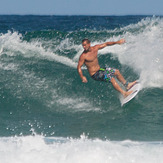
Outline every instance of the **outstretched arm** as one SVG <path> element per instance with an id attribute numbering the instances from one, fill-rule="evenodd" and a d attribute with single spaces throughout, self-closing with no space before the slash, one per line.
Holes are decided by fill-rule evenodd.
<path id="1" fill-rule="evenodd" d="M 82 82 L 87 83 L 88 82 L 85 76 L 83 76 L 82 69 L 81 68 L 84 63 L 85 60 L 83 56 L 81 55 L 79 59 L 78 65 L 77 68 L 80 78 L 81 78 Z"/>
<path id="2" fill-rule="evenodd" d="M 102 44 L 96 45 L 97 47 L 98 45 L 98 49 L 102 49 L 106 47 L 107 46 L 111 46 L 117 44 L 121 44 L 125 43 L 125 40 L 123 39 L 118 40 L 120 41 L 112 42 L 106 42 Z"/>

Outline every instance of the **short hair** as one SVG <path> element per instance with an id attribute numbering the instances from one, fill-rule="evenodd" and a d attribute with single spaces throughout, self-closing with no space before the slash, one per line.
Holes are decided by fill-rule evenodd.
<path id="1" fill-rule="evenodd" d="M 86 41 L 89 45 L 90 41 L 89 39 L 84 39 L 83 38 L 82 43 Z"/>

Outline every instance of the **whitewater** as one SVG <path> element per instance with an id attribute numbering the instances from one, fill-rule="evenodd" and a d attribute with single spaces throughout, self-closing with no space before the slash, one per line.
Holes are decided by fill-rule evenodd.
<path id="1" fill-rule="evenodd" d="M 146 162 L 151 163 L 155 163 L 160 162 L 163 158 L 162 154 L 163 148 L 163 142 L 133 142 L 129 140 L 124 141 L 120 142 L 103 141 L 98 139 L 93 140 L 87 139 L 86 135 L 81 135 L 81 139 L 63 138 L 45 138 L 41 136 L 37 136 L 33 137 L 32 136 L 24 137 L 16 137 L 8 139 L 9 138 L 1 138 L 0 141 L 1 148 L 0 152 L 1 158 L 1 162 L 6 163 L 12 162 L 15 163 L 23 163 L 21 162 L 27 163 L 31 162 L 32 163 L 38 162 L 39 163 L 47 162 L 52 163 L 65 163 L 63 162 L 72 163 L 77 163 L 75 162 L 81 163 L 85 162 L 86 163 L 120 163 L 118 162 L 125 163 L 133 163 L 137 162 L 142 163 Z"/>

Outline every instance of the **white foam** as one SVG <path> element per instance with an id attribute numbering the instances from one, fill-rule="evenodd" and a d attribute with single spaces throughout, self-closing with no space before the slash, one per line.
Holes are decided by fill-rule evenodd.
<path id="1" fill-rule="evenodd" d="M 114 37 L 110 39 L 106 40 L 107 41 L 114 41 L 119 39 L 120 38 L 125 38 L 127 42 L 123 45 L 117 45 L 109 47 L 106 48 L 100 51 L 100 54 L 108 54 L 109 52 L 113 54 L 113 57 L 117 57 L 119 61 L 122 65 L 126 65 L 132 68 L 136 74 L 137 73 L 140 77 L 140 80 L 142 84 L 143 88 L 146 87 L 157 87 L 162 88 L 163 86 L 163 50 L 162 46 L 163 32 L 163 20 L 162 18 L 158 18 L 152 17 L 154 18 L 147 18 L 142 20 L 136 24 L 131 24 L 128 26 L 121 29 L 119 30 L 125 31 L 123 35 L 121 36 Z M 130 31 L 132 28 L 132 32 Z"/>
<path id="2" fill-rule="evenodd" d="M 100 108 L 96 107 L 93 106 L 91 102 L 89 102 L 86 98 L 82 97 L 84 98 L 76 98 L 70 97 L 72 98 L 68 97 L 65 98 L 61 97 L 63 98 L 59 98 L 56 102 L 63 106 L 66 106 L 64 107 L 66 111 L 74 112 L 83 111 L 88 111 L 86 112 L 93 111 L 100 111 Z"/>
<path id="3" fill-rule="evenodd" d="M 97 139 L 94 140 L 86 138 L 83 134 L 80 139 L 67 138 L 46 138 L 42 136 L 36 136 L 16 137 L 0 138 L 0 162 L 5 163 L 36 163 L 42 163 L 46 162 L 51 163 L 111 163 L 152 163 L 156 162 L 160 163 L 163 159 L 163 142 L 143 142 L 123 141 L 113 142 L 108 140 L 104 141 Z"/>
<path id="4" fill-rule="evenodd" d="M 21 55 L 28 58 L 29 57 L 36 57 L 41 59 L 42 58 L 58 62 L 73 68 L 75 68 L 77 67 L 77 63 L 71 59 L 67 57 L 58 55 L 53 52 L 50 48 L 46 50 L 42 45 L 42 43 L 38 41 L 28 42 L 22 40 L 22 35 L 17 32 L 13 32 L 7 31 L 9 32 L 5 34 L 1 34 L 0 38 L 0 42 L 1 54 L 6 54 L 10 56 Z"/>

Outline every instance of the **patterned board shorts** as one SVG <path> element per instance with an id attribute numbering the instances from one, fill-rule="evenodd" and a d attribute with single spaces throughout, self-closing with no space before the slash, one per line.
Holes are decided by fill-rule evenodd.
<path id="1" fill-rule="evenodd" d="M 116 69 L 112 68 L 108 67 L 110 68 L 100 68 L 100 70 L 95 73 L 95 74 L 91 76 L 94 80 L 101 81 L 109 82 L 108 81 L 110 82 L 112 78 L 113 76 L 114 78 L 114 74 Z"/>

